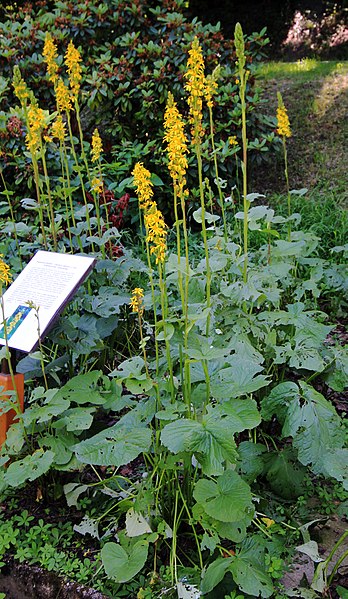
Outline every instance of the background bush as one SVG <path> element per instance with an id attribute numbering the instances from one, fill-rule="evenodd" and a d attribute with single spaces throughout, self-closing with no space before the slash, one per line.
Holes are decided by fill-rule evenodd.
<path id="1" fill-rule="evenodd" d="M 183 80 L 188 48 L 196 34 L 199 38 L 206 61 L 207 72 L 211 72 L 218 63 L 223 67 L 215 109 L 216 131 L 220 146 L 221 175 L 233 186 L 237 160 L 227 160 L 232 152 L 227 140 L 230 135 L 239 135 L 241 114 L 235 68 L 236 58 L 233 41 L 225 39 L 218 26 L 204 25 L 195 18 L 190 22 L 183 15 L 183 0 L 168 0 L 157 6 L 150 0 L 111 0 L 107 2 L 88 0 L 78 3 L 65 0 L 53 3 L 35 2 L 9 8 L 0 27 L 1 50 L 0 59 L 0 109 L 0 147 L 2 167 L 6 167 L 8 183 L 21 184 L 23 194 L 30 183 L 31 165 L 23 155 L 23 143 L 25 134 L 11 84 L 14 65 L 19 65 L 23 76 L 42 106 L 53 111 L 55 106 L 52 86 L 47 82 L 45 65 L 41 56 L 46 31 L 50 31 L 63 57 L 70 39 L 81 49 L 84 62 L 84 79 L 81 98 L 83 127 L 88 139 L 94 127 L 99 126 L 107 158 L 112 164 L 110 186 L 120 195 L 126 190 L 123 182 L 125 165 L 133 166 L 135 160 L 151 154 L 151 169 L 164 179 L 165 186 L 158 198 L 160 206 L 165 209 L 165 191 L 169 181 L 163 173 L 163 115 L 168 91 L 172 91 L 182 111 L 187 113 Z M 262 98 L 255 84 L 254 67 L 264 56 L 264 49 L 268 42 L 264 31 L 248 36 L 246 45 L 248 66 L 251 72 L 248 91 L 248 132 L 251 145 L 251 160 L 260 160 L 274 144 L 275 121 L 262 115 Z M 213 168 L 208 162 L 207 169 Z M 122 154 L 122 167 L 119 159 Z"/>

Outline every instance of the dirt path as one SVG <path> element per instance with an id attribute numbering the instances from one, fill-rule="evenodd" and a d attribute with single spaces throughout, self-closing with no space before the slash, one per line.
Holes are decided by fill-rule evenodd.
<path id="1" fill-rule="evenodd" d="M 315 186 L 336 192 L 340 197 L 340 201 L 348 207 L 348 65 L 343 65 L 328 75 L 311 81 L 302 81 L 290 78 L 261 81 L 267 101 L 266 109 L 269 114 L 275 114 L 277 103 L 276 95 L 278 90 L 282 93 L 284 102 L 288 109 L 293 135 L 288 141 L 290 184 L 292 188 L 306 187 L 311 189 Z M 279 158 L 275 163 L 269 165 L 256 175 L 256 180 L 260 181 L 265 191 L 284 191 L 284 182 L 282 162 Z"/>

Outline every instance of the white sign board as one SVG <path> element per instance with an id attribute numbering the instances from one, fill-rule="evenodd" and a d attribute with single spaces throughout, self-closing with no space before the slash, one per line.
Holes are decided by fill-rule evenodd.
<path id="1" fill-rule="evenodd" d="M 9 347 L 26 352 L 30 352 L 37 347 L 39 340 L 38 323 L 41 339 L 50 326 L 94 266 L 95 258 L 42 251 L 38 251 L 12 284 L 3 295 L 7 338 Z M 5 333 L 1 315 L 0 320 L 0 345 L 5 345 Z M 37 307 L 37 311 L 29 305 Z"/>

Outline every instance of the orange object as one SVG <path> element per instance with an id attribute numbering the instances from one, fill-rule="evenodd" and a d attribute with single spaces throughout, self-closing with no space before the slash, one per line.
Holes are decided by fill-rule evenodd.
<path id="1" fill-rule="evenodd" d="M 14 410 L 10 410 L 10 411 L 0 416 L 0 449 L 6 439 L 6 435 L 9 428 L 12 423 L 16 417 L 16 413 Z M 21 412 L 23 412 L 24 406 L 24 374 L 14 374 L 14 380 L 18 396 Z M 3 387 L 3 391 L 8 391 L 13 390 L 13 381 L 11 375 L 9 374 L 0 373 L 0 387 Z M 4 396 L 0 397 L 0 403 Z"/>

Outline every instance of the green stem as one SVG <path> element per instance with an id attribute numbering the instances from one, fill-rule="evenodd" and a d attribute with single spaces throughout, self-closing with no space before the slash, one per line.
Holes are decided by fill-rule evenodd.
<path id="1" fill-rule="evenodd" d="M 211 144 L 214 163 L 215 176 L 215 180 L 218 191 L 220 204 L 222 215 L 224 231 L 224 238 L 226 243 L 228 239 L 226 217 L 225 213 L 224 200 L 220 184 L 218 169 L 218 165 L 215 147 L 214 135 L 213 120 L 212 109 L 209 105 L 210 132 Z"/>

